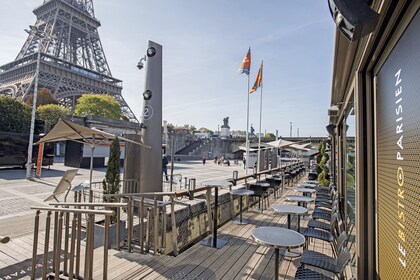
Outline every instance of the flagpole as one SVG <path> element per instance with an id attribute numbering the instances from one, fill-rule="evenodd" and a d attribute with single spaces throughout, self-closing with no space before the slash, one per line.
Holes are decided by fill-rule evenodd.
<path id="1" fill-rule="evenodd" d="M 246 136 L 246 163 L 245 161 L 246 174 L 248 174 L 249 155 L 249 117 L 249 108 L 250 84 L 250 73 L 247 74 L 248 78 L 248 82 L 247 97 L 247 117 Z"/>
<path id="2" fill-rule="evenodd" d="M 262 87 L 263 89 L 263 84 L 261 80 L 260 92 L 261 90 L 260 103 L 260 114 L 259 131 L 258 147 L 257 164 L 257 172 L 260 172 L 260 159 L 261 141 L 261 137 L 262 119 L 262 96 L 263 92 Z M 262 61 L 260 71 L 263 71 L 262 66 L 263 68 L 263 63 Z M 261 75 L 262 77 L 262 72 Z"/>

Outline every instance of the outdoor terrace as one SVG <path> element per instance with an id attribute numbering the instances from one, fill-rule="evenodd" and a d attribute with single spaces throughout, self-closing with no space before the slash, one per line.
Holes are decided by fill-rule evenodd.
<path id="1" fill-rule="evenodd" d="M 139 249 L 135 248 L 130 252 L 124 248 L 120 250 L 110 249 L 104 256 L 104 246 L 93 250 L 92 279 L 104 279 L 104 259 L 107 255 L 107 279 L 274 279 L 274 249 L 257 244 L 251 235 L 252 230 L 257 227 L 270 226 L 287 228 L 287 215 L 275 214 L 271 208 L 274 203 L 287 204 L 296 204 L 285 201 L 285 195 L 296 194 L 291 188 L 291 183 L 290 187 L 286 185 L 281 197 L 274 199 L 273 195 L 270 196 L 270 207 L 261 213 L 260 209 L 255 208 L 258 204 L 245 209 L 243 215 L 250 223 L 246 225 L 238 225 L 229 220 L 218 228 L 218 238 L 228 241 L 224 247 L 219 249 L 204 246 L 199 242 L 180 252 L 177 256 L 169 255 L 140 254 Z M 14 240 L 6 244 L 1 244 L 0 261 L 2 265 L 0 269 L 0 279 L 30 279 L 33 238 L 26 236 Z M 299 258 L 287 258 L 280 257 L 279 279 L 293 279 L 296 271 L 300 264 Z M 331 248 L 328 243 L 314 239 L 309 245 L 308 249 L 315 250 L 332 256 Z M 309 217 L 301 219 L 301 233 L 305 230 Z M 42 248 L 45 232 L 40 231 L 38 248 Z M 41 277 L 43 266 L 38 263 L 36 270 L 36 278 Z M 49 258 L 50 262 L 54 246 L 53 242 L 49 242 Z M 297 217 L 292 215 L 292 229 L 296 229 Z M 43 256 L 37 250 L 36 258 L 42 260 Z M 80 266 L 79 274 L 84 275 L 84 267 Z M 80 263 L 84 263 L 85 255 L 81 254 Z M 310 203 L 308 209 L 310 214 L 314 206 Z M 82 253 L 86 244 L 82 242 Z M 351 275 L 349 268 L 347 275 Z M 239 185 L 233 188 L 243 187 Z M 298 251 L 303 252 L 300 247 Z"/>

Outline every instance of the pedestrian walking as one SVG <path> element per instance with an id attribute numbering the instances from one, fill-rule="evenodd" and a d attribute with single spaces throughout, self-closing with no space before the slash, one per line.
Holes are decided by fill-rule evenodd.
<path id="1" fill-rule="evenodd" d="M 166 155 L 165 153 L 162 157 L 162 171 L 165 176 L 166 181 L 170 180 L 169 179 L 168 177 L 167 170 L 168 160 Z"/>

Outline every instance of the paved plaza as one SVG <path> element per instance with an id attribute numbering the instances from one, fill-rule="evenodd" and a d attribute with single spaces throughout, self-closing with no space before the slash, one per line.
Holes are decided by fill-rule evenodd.
<path id="1" fill-rule="evenodd" d="M 30 209 L 31 206 L 48 206 L 48 202 L 43 202 L 47 197 L 51 195 L 66 170 L 74 168 L 65 166 L 63 163 L 55 163 L 51 167 L 42 169 L 41 178 L 32 180 L 25 179 L 26 170 L 20 169 L 0 169 L 0 236 L 8 236 L 12 239 L 33 233 L 35 211 Z M 218 165 L 209 160 L 204 166 L 201 161 L 183 161 L 174 163 L 174 174 L 181 174 L 184 182 L 185 179 L 196 178 L 196 187 L 199 187 L 203 181 L 210 180 L 222 180 L 232 178 L 233 171 L 237 170 L 240 176 L 244 175 L 245 171 L 242 165 Z M 89 169 L 79 169 L 77 174 L 73 181 L 73 187 L 89 179 Z M 95 168 L 93 172 L 93 182 L 99 182 L 105 177 L 106 167 L 104 168 Z M 169 175 L 172 167 L 169 163 L 168 168 Z M 174 185 L 173 190 L 178 189 L 180 185 Z M 58 198 L 63 201 L 64 195 Z"/>

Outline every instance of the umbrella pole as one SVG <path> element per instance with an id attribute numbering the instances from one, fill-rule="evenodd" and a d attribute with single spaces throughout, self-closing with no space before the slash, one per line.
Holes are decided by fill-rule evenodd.
<path id="1" fill-rule="evenodd" d="M 93 135 L 93 140 L 91 146 L 91 152 L 90 167 L 90 171 L 89 188 L 89 202 L 93 202 L 92 182 L 93 172 L 93 157 L 95 146 L 95 135 Z"/>

